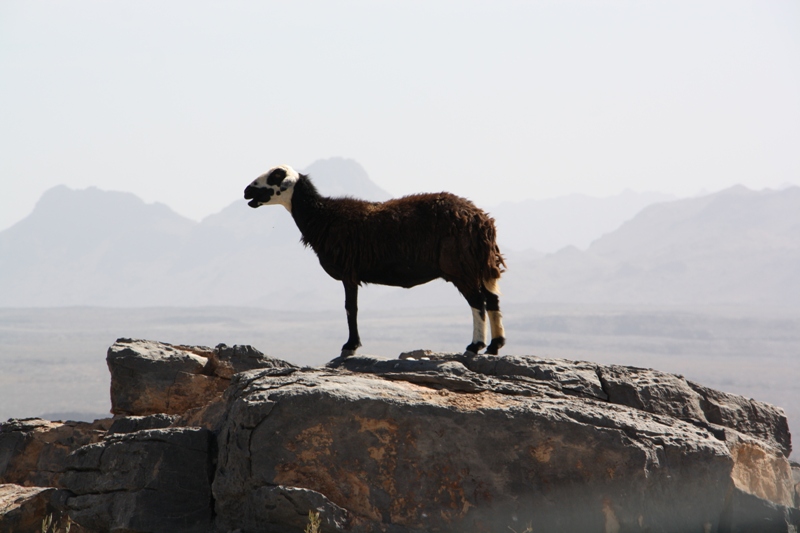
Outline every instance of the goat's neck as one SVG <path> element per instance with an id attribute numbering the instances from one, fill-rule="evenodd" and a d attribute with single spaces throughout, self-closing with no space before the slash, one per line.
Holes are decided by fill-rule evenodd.
<path id="1" fill-rule="evenodd" d="M 295 185 L 292 197 L 292 205 L 291 214 L 302 235 L 303 242 L 316 250 L 316 244 L 322 240 L 328 222 L 323 214 L 327 211 L 326 207 L 330 199 L 321 195 L 311 181 L 305 176 L 301 176 Z"/>

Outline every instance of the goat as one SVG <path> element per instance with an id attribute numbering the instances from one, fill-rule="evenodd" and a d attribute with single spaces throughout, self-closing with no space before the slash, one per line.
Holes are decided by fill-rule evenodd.
<path id="1" fill-rule="evenodd" d="M 333 278 L 343 283 L 349 336 L 342 348 L 341 357 L 352 356 L 361 345 L 357 324 L 357 301 L 359 285 L 371 283 L 409 288 L 440 278 L 453 283 L 472 308 L 473 320 L 473 338 L 465 350 L 473 355 L 486 348 L 486 354 L 496 354 L 506 341 L 500 309 L 498 280 L 505 269 L 505 262 L 497 244 L 494 220 L 468 200 L 449 193 L 416 194 L 383 202 L 369 202 L 348 197 L 330 198 L 321 195 L 307 175 L 300 174 L 290 167 L 283 165 L 270 169 L 245 188 L 244 197 L 252 209 L 264 205 L 282 205 L 289 211 L 302 235 L 301 241 L 315 252 L 323 269 Z M 492 335 L 490 345 L 485 346 L 487 311 Z"/>

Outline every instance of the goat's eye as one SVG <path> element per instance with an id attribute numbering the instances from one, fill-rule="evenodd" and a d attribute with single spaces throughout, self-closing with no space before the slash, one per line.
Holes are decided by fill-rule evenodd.
<path id="1" fill-rule="evenodd" d="M 266 181 L 267 185 L 279 185 L 287 175 L 286 170 L 279 168 L 272 171 L 272 173 L 268 177 Z"/>

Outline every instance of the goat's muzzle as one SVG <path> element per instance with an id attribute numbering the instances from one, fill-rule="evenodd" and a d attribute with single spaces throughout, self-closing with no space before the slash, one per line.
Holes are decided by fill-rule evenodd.
<path id="1" fill-rule="evenodd" d="M 251 185 L 247 187 L 244 192 L 244 199 L 252 200 L 247 204 L 252 208 L 258 208 L 261 204 L 260 196 L 268 196 L 266 192 L 268 189 L 258 188 Z"/>

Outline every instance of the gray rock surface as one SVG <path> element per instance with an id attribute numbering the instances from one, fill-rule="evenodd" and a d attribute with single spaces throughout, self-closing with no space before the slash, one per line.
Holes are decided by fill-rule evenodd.
<path id="1" fill-rule="evenodd" d="M 143 430 L 156 429 L 162 429 L 172 426 L 180 417 L 177 415 L 168 415 L 160 413 L 158 414 L 143 416 L 123 416 L 115 417 L 108 431 L 109 434 L 121 434 L 132 433 Z"/>
<path id="2" fill-rule="evenodd" d="M 73 520 L 91 531 L 164 532 L 208 532 L 212 527 L 212 505 L 210 485 L 214 472 L 214 450 L 213 435 L 208 430 L 199 428 L 171 428 L 166 429 L 141 430 L 134 433 L 109 435 L 103 442 L 82 447 L 70 456 L 64 466 L 63 485 L 74 495 L 64 501 Z"/>
<path id="3" fill-rule="evenodd" d="M 59 422 L 33 418 L 31 419 L 11 419 L 0 425 L 0 482 L 27 486 L 60 487 L 60 476 L 67 457 L 74 451 L 84 445 L 101 441 L 111 424 L 111 419 L 98 420 L 92 423 L 80 422 Z"/>
<path id="4" fill-rule="evenodd" d="M 428 355 L 388 361 L 364 356 L 335 360 L 324 369 L 307 369 L 280 376 L 254 370 L 236 376 L 226 394 L 229 410 L 220 437 L 219 464 L 213 487 L 219 528 L 273 531 L 242 518 L 258 513 L 260 524 L 283 524 L 287 531 L 303 530 L 264 507 L 260 489 L 275 486 L 305 488 L 324 495 L 329 504 L 346 511 L 347 531 L 480 531 L 521 530 L 529 522 L 541 531 L 731 531 L 763 526 L 764 519 L 788 531 L 793 501 L 791 474 L 786 456 L 791 442 L 781 410 L 748 400 L 698 390 L 680 377 L 649 370 L 527 357 Z M 732 408 L 728 416 L 709 419 L 709 397 Z"/>

